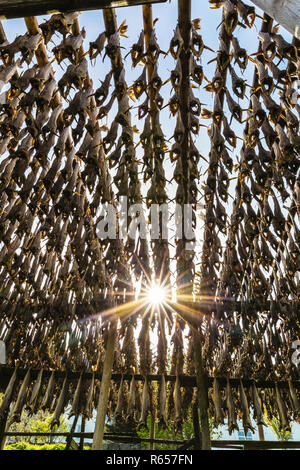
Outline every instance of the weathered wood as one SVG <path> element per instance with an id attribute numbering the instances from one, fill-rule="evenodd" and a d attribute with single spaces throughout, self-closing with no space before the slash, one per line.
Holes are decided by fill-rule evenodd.
<path id="1" fill-rule="evenodd" d="M 201 344 L 199 336 L 197 332 L 193 331 L 194 357 L 198 395 L 198 402 L 200 414 L 201 431 L 202 445 L 202 450 L 211 450 L 210 431 L 209 426 L 208 405 L 208 385 L 206 376 L 204 371 L 202 355 L 202 351 Z"/>
<path id="2" fill-rule="evenodd" d="M 74 432 L 76 427 L 79 416 L 80 415 L 76 415 L 74 418 L 71 428 L 70 433 L 69 433 L 66 441 L 66 445 L 65 450 L 69 450 L 71 445 L 71 442 L 74 436 Z"/>
<path id="3" fill-rule="evenodd" d="M 41 15 L 56 13 L 68 13 L 77 11 L 94 10 L 99 9 L 125 7 L 151 3 L 163 3 L 168 0 L 0 0 L 0 19 L 8 19 L 28 16 Z"/>
<path id="4" fill-rule="evenodd" d="M 257 440 L 253 441 L 227 440 L 212 440 L 211 444 L 213 448 L 240 448 L 246 447 L 250 450 L 263 449 L 300 449 L 300 441 L 266 441 L 262 442 Z M 22 432 L 6 432 L 5 436 L 9 436 L 13 437 L 17 436 L 26 437 L 34 436 L 39 437 L 45 436 L 50 437 L 63 437 L 68 435 L 69 433 L 60 432 L 44 433 Z M 142 442 L 150 442 L 149 438 L 127 436 L 108 434 L 105 433 L 104 437 L 108 439 L 123 442 L 139 443 Z M 181 449 L 186 449 L 193 445 L 194 438 L 186 441 L 182 440 L 160 439 L 153 439 L 153 442 L 159 444 L 172 444 L 182 446 Z M 74 438 L 84 437 L 88 439 L 92 438 L 93 432 L 83 433 L 80 432 L 72 434 Z"/>
<path id="5" fill-rule="evenodd" d="M 146 50 L 148 49 L 153 28 L 153 22 L 152 5 L 143 5 L 143 22 L 144 26 L 145 42 Z M 154 100 L 155 100 L 155 94 L 152 88 L 150 87 L 149 91 L 150 107 L 150 111 L 152 126 L 154 126 L 156 116 L 157 112 Z M 149 84 L 153 73 L 154 67 L 150 60 L 147 63 L 148 82 Z"/>
<path id="6" fill-rule="evenodd" d="M 38 47 L 35 53 L 37 61 L 39 66 L 42 67 L 45 65 L 49 62 L 47 52 L 45 46 L 43 42 L 41 42 Z M 41 34 L 41 31 L 38 24 L 37 19 L 33 16 L 25 16 L 25 21 L 28 31 L 31 35 Z"/>
<path id="7" fill-rule="evenodd" d="M 95 433 L 94 431 L 92 450 L 101 450 L 102 448 L 106 414 L 109 394 L 113 364 L 115 346 L 117 334 L 117 329 L 116 320 L 112 321 L 109 331 L 106 348 L 106 352 L 101 383 L 95 428 Z"/>
<path id="8" fill-rule="evenodd" d="M 252 4 L 253 3 L 260 8 L 293 35 L 300 40 L 300 4 L 298 0 L 252 0 Z"/>
<path id="9" fill-rule="evenodd" d="M 11 368 L 4 365 L 0 365 L 0 391 L 2 392 L 6 387 L 15 368 Z M 181 374 L 179 377 L 181 387 L 196 387 L 197 385 L 195 376 L 185 375 Z M 275 388 L 275 382 L 271 380 L 259 380 L 255 382 L 257 388 L 268 388 L 272 389 Z M 160 374 L 147 374 L 147 378 L 148 382 L 158 382 L 162 379 Z M 76 372 L 68 371 L 69 381 L 79 379 L 81 372 Z M 231 388 L 239 388 L 240 378 L 229 378 Z M 277 382 L 279 389 L 289 389 L 288 381 L 284 380 Z M 19 368 L 17 375 L 18 379 L 21 380 L 25 377 L 27 370 Z M 111 381 L 120 382 L 121 378 L 121 373 L 113 373 L 111 376 Z M 57 370 L 55 373 L 55 378 L 57 379 L 65 377 L 65 371 L 61 370 Z M 176 379 L 176 375 L 165 375 L 166 382 L 171 382 L 175 383 Z M 245 388 L 251 387 L 253 381 L 249 379 L 243 378 L 243 384 Z M 91 380 L 93 373 L 91 372 L 83 372 L 83 380 Z M 143 382 L 145 380 L 145 376 L 140 374 L 134 374 L 135 380 Z M 31 372 L 32 381 L 38 377 L 39 370 L 33 369 Z M 300 391 L 300 379 L 292 381 L 294 388 Z M 221 388 L 226 386 L 226 378 L 218 377 Z M 132 374 L 123 374 L 123 380 L 131 382 L 132 378 Z M 52 370 L 44 370 L 43 377 L 48 378 L 51 376 Z M 207 382 L 209 386 L 213 385 L 214 377 L 207 377 Z M 93 374 L 97 380 L 102 380 L 102 374 L 97 372 Z"/>
<path id="10" fill-rule="evenodd" d="M 192 416 L 194 432 L 195 437 L 194 442 L 194 449 L 197 450 L 201 450 L 202 443 L 201 440 L 201 435 L 199 421 L 198 407 L 196 403 L 195 402 L 192 408 Z"/>
<path id="11" fill-rule="evenodd" d="M 6 433 L 5 433 L 7 426 L 7 420 L 9 412 L 9 410 L 8 408 L 1 419 L 0 417 L 0 450 L 3 450 L 5 445 L 6 437 Z"/>
<path id="12" fill-rule="evenodd" d="M 81 432 L 82 434 L 80 438 L 79 449 L 79 450 L 83 450 L 84 446 L 84 439 L 85 427 L 86 419 L 83 415 L 82 417 L 81 428 Z"/>
<path id="13" fill-rule="evenodd" d="M 263 426 L 264 425 L 260 424 L 258 426 L 259 437 L 260 441 L 265 441 L 264 432 Z"/>
<path id="14" fill-rule="evenodd" d="M 154 442 L 155 434 L 155 427 L 156 415 L 156 411 L 154 408 L 151 413 L 150 431 L 150 443 L 149 448 L 150 450 L 154 450 L 155 448 Z"/>

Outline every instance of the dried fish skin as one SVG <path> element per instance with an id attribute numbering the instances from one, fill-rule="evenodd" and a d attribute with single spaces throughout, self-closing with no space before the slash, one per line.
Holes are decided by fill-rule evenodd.
<path id="1" fill-rule="evenodd" d="M 214 377 L 213 386 L 212 398 L 214 406 L 215 416 L 215 424 L 216 426 L 223 425 L 224 423 L 224 414 L 222 406 L 222 402 L 220 392 L 220 388 L 219 381 L 217 377 Z"/>

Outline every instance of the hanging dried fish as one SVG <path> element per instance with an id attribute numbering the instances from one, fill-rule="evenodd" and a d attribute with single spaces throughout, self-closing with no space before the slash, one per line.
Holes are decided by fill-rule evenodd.
<path id="1" fill-rule="evenodd" d="M 90 60 L 96 59 L 96 58 L 100 53 L 100 56 L 104 48 L 106 40 L 107 39 L 106 32 L 101 32 L 103 33 L 100 33 L 96 40 L 92 42 L 90 42 L 89 52 L 89 56 Z"/>
<path id="2" fill-rule="evenodd" d="M 142 73 L 135 81 L 132 86 L 133 91 L 136 98 L 137 99 L 139 99 L 142 94 L 146 91 L 147 85 L 147 67 L 145 66 Z M 153 86 L 153 82 L 151 77 L 151 84 L 154 89 L 157 89 L 157 85 L 156 87 Z"/>
<path id="3" fill-rule="evenodd" d="M 233 430 L 239 430 L 236 419 L 236 414 L 233 400 L 232 395 L 229 379 L 227 377 L 226 386 L 226 402 L 228 421 L 228 430 L 230 435 L 232 434 Z"/>
<path id="4" fill-rule="evenodd" d="M 8 385 L 5 391 L 0 408 L 0 418 L 4 418 L 3 417 L 9 408 L 14 390 L 17 380 L 17 374 L 18 368 L 16 367 L 15 366 L 14 371 L 9 381 Z"/>
<path id="5" fill-rule="evenodd" d="M 145 378 L 142 395 L 142 407 L 140 419 L 138 426 L 138 430 L 144 427 L 148 429 L 147 420 L 150 409 L 150 398 L 148 382 L 147 377 L 145 377 Z"/>
<path id="6" fill-rule="evenodd" d="M 137 43 L 133 44 L 129 53 L 130 53 L 133 67 L 134 67 L 142 61 L 144 57 L 144 32 L 143 30 L 140 34 L 139 38 Z"/>
<path id="7" fill-rule="evenodd" d="M 218 426 L 221 424 L 224 424 L 224 413 L 222 407 L 222 402 L 221 398 L 219 381 L 217 377 L 214 377 L 213 386 L 213 390 L 212 397 L 214 406 L 215 414 L 215 425 Z"/>
<path id="8" fill-rule="evenodd" d="M 177 432 L 181 430 L 183 422 L 182 405 L 181 395 L 180 388 L 180 380 L 178 375 L 177 374 L 176 379 L 174 391 L 174 402 L 175 408 L 174 427 L 174 431 L 176 435 L 178 433 Z"/>
<path id="9" fill-rule="evenodd" d="M 95 376 L 94 372 L 93 372 L 91 381 L 88 388 L 88 393 L 87 395 L 84 409 L 83 414 L 86 419 L 91 419 L 93 414 L 94 402 L 93 404 L 94 396 L 94 392 Z"/>
<path id="10" fill-rule="evenodd" d="M 118 391 L 118 395 L 117 404 L 114 414 L 114 415 L 116 422 L 121 422 L 123 419 L 123 414 L 125 399 L 124 395 L 125 393 L 123 376 L 122 374 L 121 380 Z"/>
<path id="11" fill-rule="evenodd" d="M 296 419 L 298 419 L 300 415 L 300 404 L 298 399 L 297 394 L 294 388 L 293 383 L 291 379 L 289 379 L 288 382 L 289 386 L 289 390 L 292 400 L 292 401 L 294 412 Z"/>
<path id="12" fill-rule="evenodd" d="M 277 382 L 275 382 L 275 390 L 276 402 L 278 409 L 280 419 L 281 429 L 285 432 L 291 432 L 290 424 L 289 424 L 286 407 L 281 396 Z"/>
<path id="13" fill-rule="evenodd" d="M 172 56 L 176 61 L 179 57 L 183 46 L 183 40 L 181 34 L 179 25 L 177 25 L 175 30 L 173 38 L 171 39 L 170 46 L 169 50 L 170 50 Z"/>
<path id="14" fill-rule="evenodd" d="M 175 69 L 171 71 L 171 82 L 174 89 L 176 91 L 178 90 L 181 84 L 182 78 L 182 71 L 181 62 L 178 58 Z"/>
<path id="15" fill-rule="evenodd" d="M 28 387 L 30 383 L 30 377 L 31 371 L 32 370 L 28 369 L 19 391 L 16 401 L 11 412 L 9 416 L 8 421 L 11 425 L 14 422 L 20 422 L 21 420 L 21 416 L 24 404 L 25 404 L 26 396 L 28 392 Z"/>
<path id="16" fill-rule="evenodd" d="M 64 379 L 62 387 L 58 398 L 51 423 L 51 429 L 53 429 L 55 425 L 59 426 L 60 421 L 60 417 L 63 412 L 66 399 L 66 395 L 68 386 L 68 383 L 67 374 Z M 49 383 L 48 386 L 49 388 Z"/>
<path id="17" fill-rule="evenodd" d="M 137 392 L 136 387 L 136 383 L 134 375 L 133 374 L 130 384 L 129 395 L 127 408 L 126 415 L 126 422 L 130 423 L 134 422 L 134 416 L 136 409 L 136 400 L 137 402 L 136 396 Z"/>
<path id="18" fill-rule="evenodd" d="M 158 417 L 159 421 L 158 423 L 159 429 L 167 429 L 167 421 L 166 400 L 166 383 L 164 374 L 162 374 L 161 379 L 159 385 L 159 412 Z"/>
<path id="19" fill-rule="evenodd" d="M 241 123 L 242 121 L 242 110 L 238 103 L 235 102 L 231 96 L 228 90 L 226 90 L 225 93 L 227 104 L 230 111 L 232 115 L 237 121 Z"/>
<path id="20" fill-rule="evenodd" d="M 246 49 L 240 47 L 240 45 L 237 38 L 233 36 L 231 41 L 233 48 L 233 56 L 235 60 L 235 64 L 236 62 L 242 70 L 246 70 L 248 63 L 248 55 Z"/>
<path id="21" fill-rule="evenodd" d="M 46 391 L 41 404 L 41 409 L 44 411 L 48 409 L 49 411 L 53 398 L 53 392 L 55 384 L 55 373 L 56 372 L 52 371 L 47 387 Z"/>
<path id="22" fill-rule="evenodd" d="M 235 71 L 234 71 L 233 67 L 229 66 L 229 70 L 231 75 L 232 81 L 232 89 L 235 94 L 241 99 L 243 99 L 245 95 L 246 87 L 246 80 L 244 80 L 236 75 Z"/>
<path id="23" fill-rule="evenodd" d="M 231 1 L 227 0 L 223 1 L 223 11 L 224 17 L 223 21 L 225 29 L 229 37 L 230 36 L 231 36 L 236 27 L 238 23 L 238 14 Z"/>
<path id="24" fill-rule="evenodd" d="M 239 389 L 239 393 L 241 402 L 242 412 L 242 418 L 243 426 L 245 434 L 246 436 L 248 433 L 249 428 L 253 434 L 254 433 L 254 429 L 251 422 L 248 403 L 247 397 L 243 386 L 242 380 L 240 378 Z"/>
<path id="25" fill-rule="evenodd" d="M 256 17 L 255 8 L 251 6 L 244 4 L 241 0 L 237 0 L 236 5 L 237 10 L 239 14 L 242 18 L 246 25 L 251 29 L 253 25 Z"/>
<path id="26" fill-rule="evenodd" d="M 37 410 L 37 405 L 40 394 L 41 388 L 42 383 L 43 369 L 41 369 L 38 374 L 38 376 L 32 390 L 31 396 L 29 400 L 28 407 L 32 414 L 33 413 Z"/>
<path id="27" fill-rule="evenodd" d="M 83 372 L 81 372 L 76 388 L 74 396 L 72 403 L 71 410 L 69 416 L 70 417 L 74 416 L 78 416 L 80 413 L 80 404 L 82 388 L 82 382 Z"/>
<path id="28" fill-rule="evenodd" d="M 95 98 L 97 106 L 102 106 L 102 105 L 106 99 L 109 93 L 109 89 L 111 80 L 113 74 L 112 69 L 106 76 L 101 85 L 95 92 Z"/>

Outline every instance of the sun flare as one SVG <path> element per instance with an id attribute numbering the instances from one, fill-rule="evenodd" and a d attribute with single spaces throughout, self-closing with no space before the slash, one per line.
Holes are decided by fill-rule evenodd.
<path id="1" fill-rule="evenodd" d="M 149 289 L 147 293 L 147 299 L 149 303 L 156 306 L 162 304 L 166 299 L 166 293 L 165 289 L 161 286 L 157 284 L 153 284 Z"/>

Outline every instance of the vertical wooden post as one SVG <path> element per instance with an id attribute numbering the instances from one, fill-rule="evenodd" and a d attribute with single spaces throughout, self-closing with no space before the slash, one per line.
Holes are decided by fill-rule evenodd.
<path id="1" fill-rule="evenodd" d="M 48 63 L 48 57 L 46 49 L 44 42 L 41 42 L 38 47 L 35 53 L 38 64 L 41 67 Z M 25 21 L 29 34 L 34 35 L 41 33 L 36 17 L 32 16 L 30 17 L 25 17 Z"/>
<path id="2" fill-rule="evenodd" d="M 79 415 L 76 415 L 74 418 L 69 435 L 67 437 L 66 441 L 66 445 L 65 450 L 69 450 L 70 448 L 71 443 L 76 427 Z"/>
<path id="3" fill-rule="evenodd" d="M 195 439 L 194 449 L 197 450 L 201 450 L 202 444 L 202 443 L 199 420 L 198 407 L 197 403 L 194 403 L 193 407 L 192 408 L 192 416 L 193 424 Z"/>
<path id="4" fill-rule="evenodd" d="M 148 49 L 153 28 L 153 22 L 152 5 L 143 5 L 143 18 L 144 30 L 146 50 Z M 154 102 L 155 96 L 153 89 L 150 87 L 149 91 L 150 105 L 150 114 L 151 118 L 152 126 L 154 126 L 156 114 L 157 112 L 156 107 Z M 154 67 L 151 61 L 147 61 L 148 82 L 149 84 L 153 73 Z"/>
<path id="5" fill-rule="evenodd" d="M 82 417 L 81 426 L 81 433 L 84 433 L 85 431 L 85 427 L 86 419 L 83 415 Z M 79 450 L 83 450 L 84 448 L 84 435 L 83 435 L 80 437 Z"/>
<path id="6" fill-rule="evenodd" d="M 182 81 L 180 89 L 180 110 L 183 123 L 186 129 L 181 150 L 181 155 L 183 175 L 183 187 L 185 198 L 184 203 L 189 204 L 189 174 L 188 163 L 189 137 L 190 132 L 188 127 L 189 117 L 189 102 L 190 80 L 190 48 L 191 22 L 191 0 L 178 0 L 178 22 L 183 42 L 183 47 L 180 55 L 180 59 L 182 72 Z M 202 449 L 211 449 L 208 416 L 208 408 L 207 387 L 202 358 L 201 343 L 196 331 L 193 329 L 194 355 L 196 374 L 198 393 L 198 400 L 200 411 L 200 418 L 202 438 Z M 189 287 L 183 291 L 185 295 L 191 295 Z M 183 238 L 183 242 L 187 241 Z M 181 232 L 184 234 L 184 230 Z"/>
<path id="7" fill-rule="evenodd" d="M 1 420 L 0 418 L 0 451 L 2 451 L 4 449 L 6 440 L 5 431 L 7 431 L 7 420 L 9 412 L 9 407 L 5 412 L 2 418 Z"/>
<path id="8" fill-rule="evenodd" d="M 263 425 L 261 424 L 258 425 L 259 439 L 261 441 L 265 441 L 264 432 Z"/>
<path id="9" fill-rule="evenodd" d="M 191 21 L 191 0 L 178 0 L 178 21 L 182 38 L 184 42 L 180 57 L 182 72 L 182 80 L 180 88 L 180 109 L 182 121 L 185 127 L 184 137 L 181 149 L 182 168 L 184 177 L 183 179 L 183 183 L 185 199 L 185 204 L 189 203 L 188 196 L 189 192 L 188 177 L 188 160 L 189 138 L 188 118 L 189 110 L 190 73 L 190 48 L 189 50 L 190 43 Z M 182 233 L 184 234 L 184 229 Z"/>
<path id="10" fill-rule="evenodd" d="M 151 415 L 150 432 L 150 438 L 152 441 L 155 437 L 155 426 L 156 414 L 156 410 L 154 409 L 152 409 Z M 149 449 L 152 450 L 156 449 L 155 448 L 155 444 L 154 443 L 150 441 Z"/>
<path id="11" fill-rule="evenodd" d="M 117 334 L 117 321 L 113 320 L 111 324 L 108 336 L 102 377 L 100 391 L 95 428 L 92 447 L 92 450 L 102 450 L 103 436 L 104 435 L 105 421 L 106 414 L 110 387 L 112 370 L 114 357 L 114 353 Z"/>
<path id="12" fill-rule="evenodd" d="M 202 450 L 210 450 L 211 448 L 210 431 L 209 427 L 208 410 L 208 391 L 207 378 L 204 371 L 203 364 L 202 355 L 202 351 L 200 339 L 196 331 L 193 329 L 194 354 L 196 377 L 198 394 L 198 398 L 200 414 L 201 431 L 202 439 Z"/>

